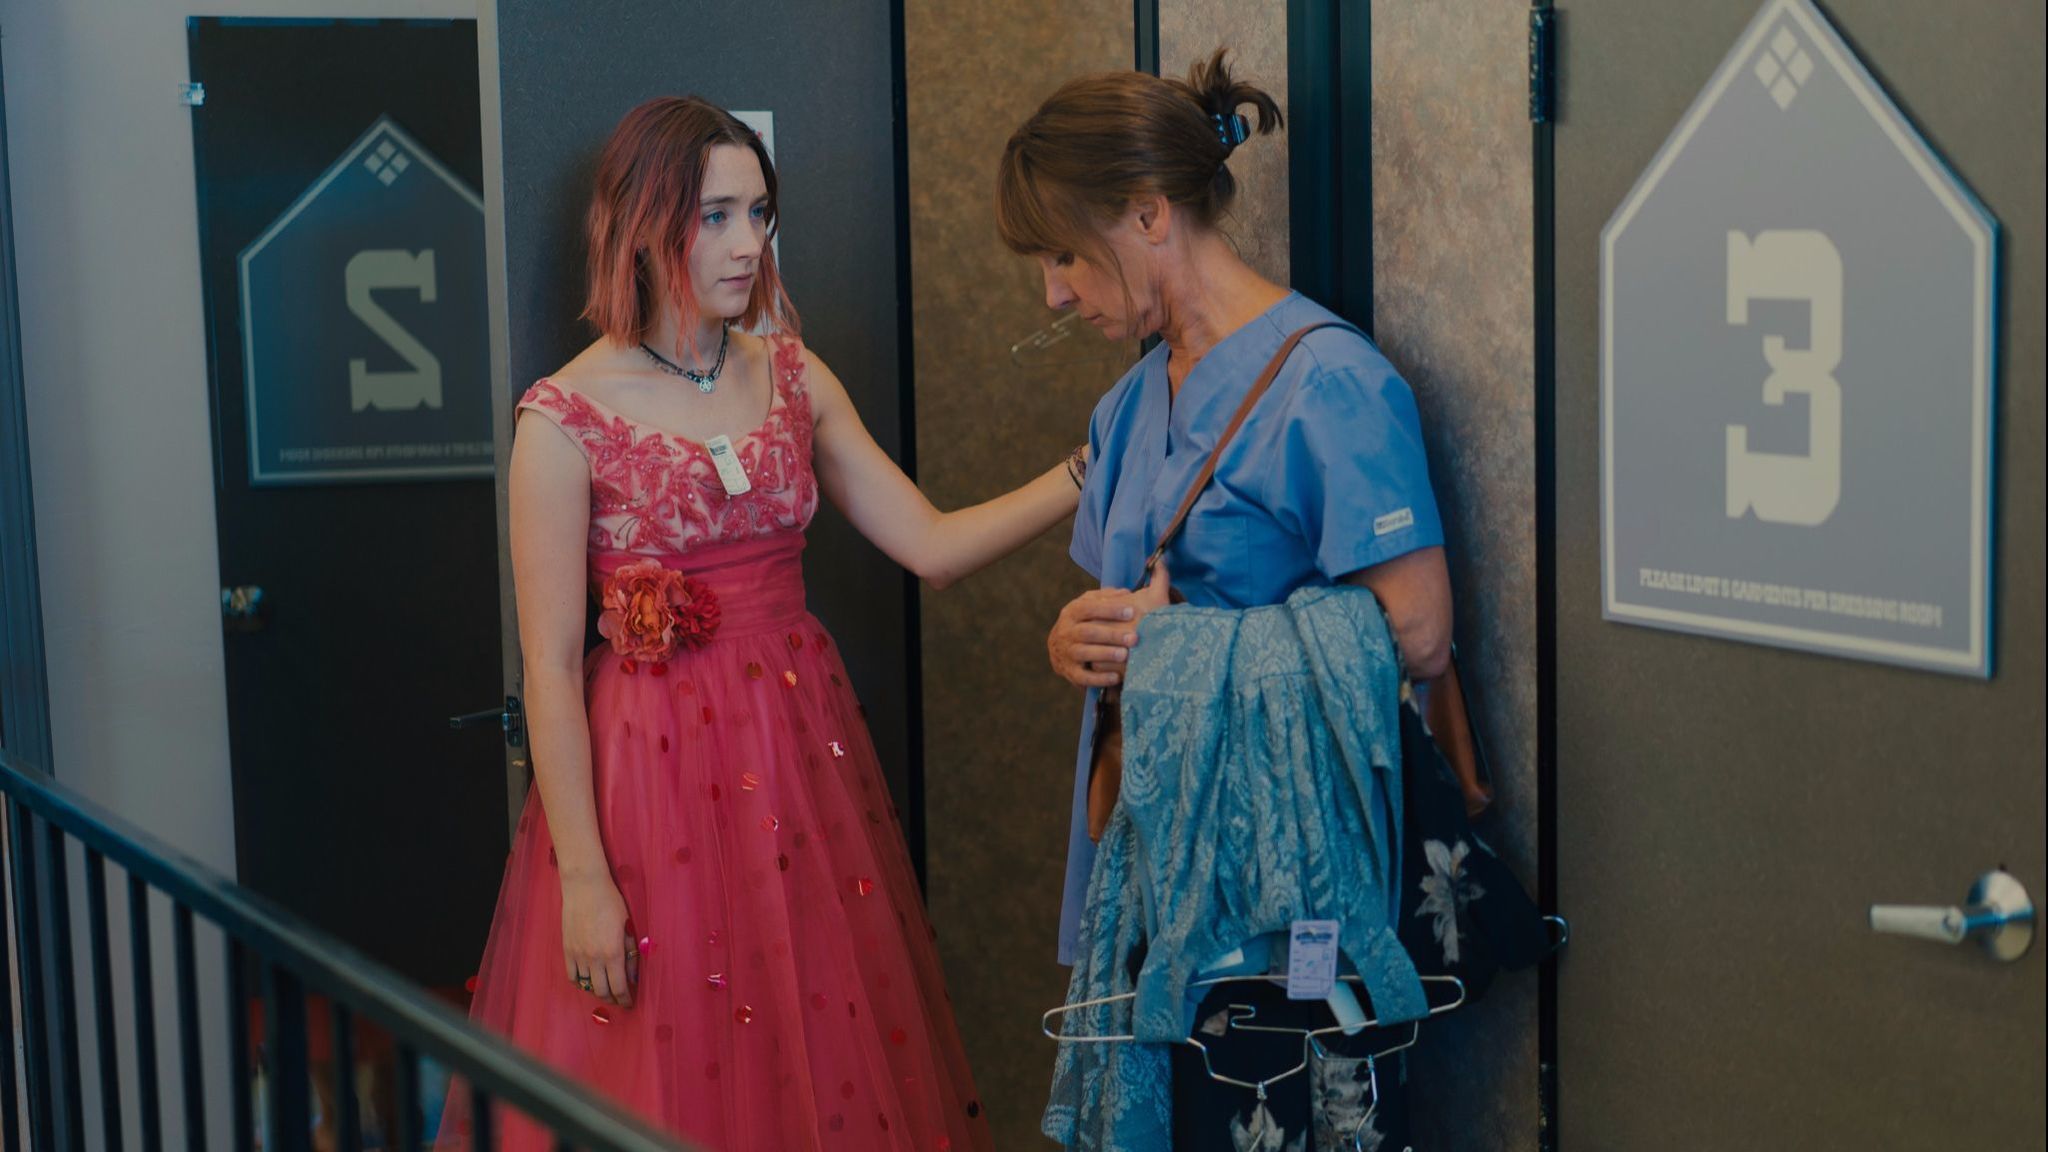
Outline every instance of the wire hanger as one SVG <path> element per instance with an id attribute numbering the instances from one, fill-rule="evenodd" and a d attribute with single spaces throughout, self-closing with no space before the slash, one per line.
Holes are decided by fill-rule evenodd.
<path id="1" fill-rule="evenodd" d="M 1302 1035 L 1304 1056 L 1296 1066 L 1260 1081 L 1245 1081 L 1215 1071 L 1207 1045 L 1191 1034 L 1174 1042 L 1191 1046 L 1201 1053 L 1205 1075 L 1217 1082 L 1253 1090 L 1263 1102 L 1270 1087 L 1304 1071 L 1308 1066 L 1310 1044 L 1320 1044 L 1320 1037 L 1384 1027 L 1376 1018 L 1314 1029 L 1272 1027 L 1247 1023 L 1257 1017 L 1255 1007 L 1233 1003 L 1228 1026 L 1234 1030 Z M 1071 1013 L 1136 999 L 1135 991 L 1055 1007 L 1043 1015 L 1041 1025 L 1043 1034 L 1059 1043 L 1135 1043 L 1135 1035 L 1087 1035 L 1065 1034 L 1055 1030 L 1055 1021 Z M 1431 1006 L 1425 1018 L 1431 1018 L 1456 1010 L 1466 1002 L 1466 989 L 1462 980 L 1450 975 L 1421 975 L 1422 984 L 1455 987 L 1455 998 L 1444 1004 Z M 1190 982 L 1189 989 L 1234 984 L 1261 983 L 1285 987 L 1288 979 L 1282 973 L 1220 977 Z M 1412 1026 L 1409 1040 L 1373 1057 L 1390 1054 L 1413 1046 L 1419 1038 L 1419 1020 L 1403 1022 Z M 1336 979 L 1347 984 L 1362 984 L 1361 976 L 1346 973 Z"/>
<path id="2" fill-rule="evenodd" d="M 1227 1028 L 1240 1031 L 1302 1036 L 1305 1055 L 1300 1066 L 1256 1084 L 1252 1084 L 1216 1074 L 1208 1065 L 1205 1051 L 1205 1071 L 1216 1081 L 1253 1089 L 1262 1105 L 1267 1098 L 1267 1088 L 1309 1066 L 1317 1059 L 1364 1063 L 1366 1067 L 1366 1089 L 1370 1103 L 1365 1110 L 1341 1137 L 1340 1148 L 1352 1152 L 1365 1152 L 1360 1134 L 1373 1126 L 1381 1099 L 1378 1077 L 1379 1061 L 1417 1046 L 1421 1021 L 1408 1021 L 1406 1039 L 1368 1053 L 1354 1054 L 1332 1051 L 1324 1044 L 1324 1037 L 1334 1033 L 1352 1033 L 1357 1026 L 1340 1025 L 1315 1029 L 1258 1025 L 1250 1022 L 1257 1016 L 1256 1006 L 1231 1005 Z M 1441 1011 L 1449 1011 L 1457 1006 L 1444 1005 Z"/>
<path id="3" fill-rule="evenodd" d="M 1419 1040 L 1419 1021 L 1411 1021 L 1409 1038 L 1404 1042 L 1361 1056 L 1350 1056 L 1331 1052 L 1324 1046 L 1320 1037 L 1324 1029 L 1309 1033 L 1305 1042 L 1313 1055 L 1320 1055 L 1323 1059 L 1365 1060 L 1367 1073 L 1367 1088 L 1372 1102 L 1348 1132 L 1340 1133 L 1344 1148 L 1357 1152 L 1363 1152 L 1364 1146 L 1360 1134 L 1374 1126 L 1381 1097 L 1378 1080 L 1378 1064 L 1380 1060 L 1415 1046 Z"/>

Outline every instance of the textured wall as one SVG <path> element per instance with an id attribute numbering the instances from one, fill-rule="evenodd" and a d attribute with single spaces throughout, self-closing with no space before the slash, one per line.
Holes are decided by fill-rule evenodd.
<path id="1" fill-rule="evenodd" d="M 472 0 L 160 0 L 0 0 L 19 317 L 56 778 L 207 866 L 233 877 L 235 853 L 215 527 L 213 453 L 191 128 L 192 114 L 174 95 L 190 75 L 186 18 L 196 7 L 216 16 L 471 17 Z M 224 1133 L 230 1115 L 226 1008 L 220 980 L 204 979 L 200 991 L 209 1131 Z M 155 1027 L 160 1044 L 177 1028 L 166 908 L 156 910 Z M 111 936 L 119 1049 L 134 1050 L 126 922 L 117 916 Z M 172 1047 L 161 1049 L 166 1132 L 179 1132 L 185 1120 Z M 222 972 L 219 936 L 202 926 L 198 933 L 200 972 Z M 83 1083 L 85 1115 L 99 1115 L 97 1079 Z M 125 1093 L 130 1148 L 138 1141 L 134 1094 Z M 87 1068 L 97 1059 L 90 1027 L 80 1037 Z M 89 984 L 80 975 L 81 1019 L 90 1019 Z M 74 897 L 84 871 L 73 857 Z"/>
<path id="2" fill-rule="evenodd" d="M 1189 67 L 1221 46 L 1230 49 L 1235 74 L 1265 89 L 1286 112 L 1288 79 L 1286 20 L 1286 0 L 1159 0 L 1161 75 L 1183 77 Z M 1285 134 L 1256 138 L 1233 155 L 1230 167 L 1238 182 L 1238 202 L 1224 227 L 1243 257 L 1256 269 L 1277 284 L 1289 284 L 1289 206 L 1288 151 Z"/>
<path id="3" fill-rule="evenodd" d="M 1092 406 L 1128 363 L 1129 354 L 1085 330 L 1020 366 L 1010 346 L 1050 322 L 1035 264 L 1008 253 L 994 232 L 993 191 L 996 166 L 1009 133 L 1061 82 L 1075 74 L 1128 67 L 1132 57 L 1131 7 L 1125 0 L 1065 0 L 1031 8 L 910 0 L 906 12 L 916 416 L 920 483 L 940 507 L 956 507 L 993 496 L 1051 466 L 1084 438 Z M 1079 699 L 1047 666 L 1043 637 L 1062 604 L 1088 583 L 1065 555 L 1068 530 L 1064 524 L 1020 554 L 950 590 L 925 594 L 923 609 L 929 902 L 962 1032 L 1001 1149 L 1045 1146 L 1036 1124 L 1047 1093 L 1054 1049 L 1039 1033 L 1039 1015 L 1064 998 L 1066 970 L 1054 962 Z"/>
<path id="4" fill-rule="evenodd" d="M 1453 5 L 1416 0 L 1381 0 L 1373 5 L 1373 160 L 1376 335 L 1418 395 L 1449 540 L 1462 668 L 1477 702 L 1499 794 L 1490 837 L 1533 890 L 1536 866 L 1533 346 L 1530 142 L 1526 106 L 1526 5 L 1515 0 L 1477 0 Z M 1433 1149 L 1502 1152 L 1536 1145 L 1536 985 L 1532 972 L 1504 977 L 1484 1001 L 1431 1027 L 1417 1053 L 1417 1143 Z"/>

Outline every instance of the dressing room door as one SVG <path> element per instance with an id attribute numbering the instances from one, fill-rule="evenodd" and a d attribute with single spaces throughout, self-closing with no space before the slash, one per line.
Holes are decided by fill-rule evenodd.
<path id="1" fill-rule="evenodd" d="M 495 694 L 498 657 L 483 263 L 474 21 L 201 18 L 188 22 L 200 247 L 207 309 L 226 680 L 239 882 L 423 984 L 453 992 L 475 969 L 504 861 L 504 827 L 468 816 L 503 810 L 490 738 L 450 729 L 447 717 Z"/>
<path id="2" fill-rule="evenodd" d="M 1871 905 L 1960 906 L 1983 874 L 2004 870 L 2038 902 L 2044 893 L 2043 7 L 2002 1 L 1571 0 L 1560 4 L 1556 125 L 1556 843 L 1559 905 L 1574 925 L 1558 997 L 1560 1147 L 1595 1149 L 2016 1149 L 2040 1146 L 2044 1126 L 2044 948 L 2038 940 L 2014 961 L 1991 956 L 1976 937 L 1957 945 L 1873 931 Z M 1868 565 L 1823 592 L 1910 598 L 1913 566 L 1932 562 L 1974 514 L 1989 539 L 1981 579 L 1989 621 L 1942 672 L 1818 653 L 1816 635 L 1863 631 L 1880 602 L 1822 597 L 1824 606 L 1778 641 L 1807 651 L 1700 635 L 1709 606 L 1665 608 L 1664 628 L 1623 621 L 1603 595 L 1603 521 L 1639 507 L 1643 483 L 1668 492 L 1670 524 L 1695 513 L 1712 531 L 1772 542 L 1753 555 L 1719 551 L 1685 584 L 1701 601 L 1861 513 L 1872 487 L 1946 449 L 1929 417 L 1887 451 L 1873 449 L 1872 384 L 1889 327 L 1937 339 L 1948 308 L 1968 308 L 1970 292 L 1872 323 L 1879 300 L 1941 273 L 1934 259 L 1899 275 L 1899 247 L 1915 236 L 1860 233 L 1824 199 L 1741 208 L 1732 196 L 1685 202 L 1713 221 L 1700 237 L 1704 317 L 1687 330 L 1755 346 L 1754 377 L 1702 382 L 1728 391 L 1741 415 L 1695 428 L 1703 443 L 1605 491 L 1603 417 L 1619 463 L 1656 423 L 1632 426 L 1631 400 L 1603 402 L 1603 366 L 1618 380 L 1645 363 L 1629 349 L 1651 348 L 1649 376 L 1688 369 L 1630 331 L 1628 292 L 1606 302 L 1617 319 L 1603 346 L 1603 227 L 1618 269 L 1641 228 L 1691 227 L 1653 200 L 1627 214 L 1671 138 L 1656 197 L 1682 182 L 1687 148 L 1759 149 L 1757 164 L 1852 160 L 1853 133 L 1776 161 L 1762 154 L 1795 119 L 1856 97 L 1843 63 L 1855 58 L 1996 226 L 1989 286 L 1990 389 L 1978 389 L 1965 355 L 1954 372 L 1930 372 L 1924 386 L 1951 394 L 1967 429 L 1974 396 L 1988 414 L 1988 518 L 1962 500 L 1951 518 L 1902 514 L 1887 529 L 1916 545 L 1901 566 Z M 1765 340 L 1779 334 L 1781 360 L 1813 355 L 1840 321 L 1837 504 L 1826 529 L 1799 526 L 1824 510 L 1786 509 L 1783 477 L 1755 498 L 1779 509 L 1770 527 L 1721 515 L 1724 423 L 1770 437 L 1778 460 L 1819 460 L 1806 424 L 1829 422 L 1816 397 L 1767 401 Z M 1725 280 L 1737 275 L 1730 233 L 1822 236 L 1839 253 L 1839 311 L 1766 293 L 1744 315 Z M 1619 564 L 1606 592 L 1636 603 L 1673 588 L 1648 562 Z M 1756 130 L 1731 133 L 1709 120 L 1686 140 L 1696 98 L 1747 102 Z M 1921 164 L 1927 199 L 1899 202 L 1950 214 L 1979 236 L 1967 196 L 1934 192 L 1944 165 Z M 1692 273 L 1683 245 L 1633 281 L 1647 295 Z M 1889 162 L 1912 162 L 1909 132 L 1895 132 Z M 1937 928 L 1940 914 L 1893 917 L 1899 927 Z M 1828 261 L 1806 254 L 1784 267 L 1825 271 Z M 1966 646 L 1988 641 L 1988 678 Z"/>

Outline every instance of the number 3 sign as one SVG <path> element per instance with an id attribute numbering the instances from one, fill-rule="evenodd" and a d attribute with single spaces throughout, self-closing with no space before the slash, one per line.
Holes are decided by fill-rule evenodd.
<path id="1" fill-rule="evenodd" d="M 1810 0 L 1768 0 L 1603 230 L 1601 259 L 1603 536 L 1603 614 L 1616 621 L 1980 676 L 1990 674 L 1991 451 L 1997 224 L 1921 138 Z"/>
<path id="2" fill-rule="evenodd" d="M 1789 348 L 1781 335 L 1763 337 L 1764 358 L 1772 370 L 1763 385 L 1763 402 L 1782 407 L 1788 393 L 1808 396 L 1809 445 L 1806 453 L 1790 455 L 1750 452 L 1747 426 L 1731 424 L 1727 429 L 1727 515 L 1737 518 L 1752 510 L 1763 521 L 1811 526 L 1826 522 L 1839 502 L 1841 471 L 1841 388 L 1834 374 L 1840 362 L 1843 288 L 1840 256 L 1831 241 L 1819 231 L 1764 231 L 1753 240 L 1736 231 L 1728 234 L 1727 317 L 1730 325 L 1747 326 L 1752 299 L 1803 300 L 1809 306 L 1809 335 L 1806 348 Z"/>

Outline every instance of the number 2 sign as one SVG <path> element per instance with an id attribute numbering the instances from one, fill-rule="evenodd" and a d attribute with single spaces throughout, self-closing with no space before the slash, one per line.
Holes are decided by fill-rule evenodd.
<path id="1" fill-rule="evenodd" d="M 404 371 L 371 371 L 365 358 L 350 359 L 349 393 L 352 411 L 374 407 L 384 411 L 443 407 L 440 360 L 375 301 L 376 289 L 410 290 L 422 304 L 438 303 L 433 249 L 412 253 L 400 250 L 369 250 L 357 253 L 345 266 L 346 296 L 350 311 L 410 366 Z"/>
<path id="2" fill-rule="evenodd" d="M 252 484 L 289 484 L 382 481 L 489 476 L 493 468 L 482 203 L 474 191 L 388 118 L 379 118 L 238 258 Z"/>

